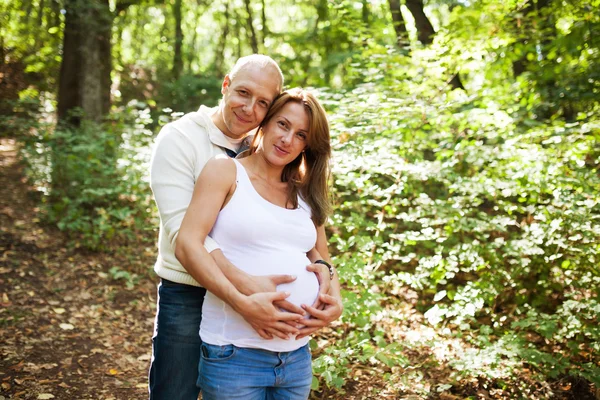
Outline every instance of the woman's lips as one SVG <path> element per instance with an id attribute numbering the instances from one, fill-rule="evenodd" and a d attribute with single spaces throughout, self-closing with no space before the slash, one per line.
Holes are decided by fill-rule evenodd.
<path id="1" fill-rule="evenodd" d="M 282 149 L 276 145 L 274 145 L 274 147 L 279 154 L 283 155 L 287 155 L 290 153 Z"/>

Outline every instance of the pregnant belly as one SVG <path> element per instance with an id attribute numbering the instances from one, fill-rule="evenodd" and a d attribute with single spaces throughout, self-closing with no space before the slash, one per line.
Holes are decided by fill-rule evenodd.
<path id="1" fill-rule="evenodd" d="M 290 293 L 290 295 L 286 300 L 297 306 L 304 304 L 311 306 L 317 298 L 319 287 L 319 283 L 315 273 L 305 270 L 296 274 L 297 276 L 296 280 L 290 283 L 277 285 L 277 291 L 286 291 Z"/>

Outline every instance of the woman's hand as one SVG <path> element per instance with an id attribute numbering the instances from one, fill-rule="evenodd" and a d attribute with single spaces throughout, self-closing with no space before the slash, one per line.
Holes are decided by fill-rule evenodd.
<path id="1" fill-rule="evenodd" d="M 312 306 L 302 305 L 303 309 L 310 314 L 311 318 L 303 320 L 302 322 L 305 327 L 301 329 L 296 337 L 298 339 L 307 336 L 328 325 L 340 317 L 343 311 L 343 305 L 340 297 L 333 296 L 326 294 L 320 294 L 319 297 L 320 302 L 324 304 L 324 308 L 321 310 Z"/>
<path id="2" fill-rule="evenodd" d="M 277 291 L 277 285 L 293 282 L 296 278 L 296 276 L 290 275 L 275 275 L 257 276 L 249 275 L 246 280 L 242 293 L 249 295 L 258 293 L 275 292 Z M 293 304 L 286 300 L 276 300 L 273 304 L 280 309 L 303 316 L 306 313 L 300 307 Z"/>
<path id="3" fill-rule="evenodd" d="M 299 307 L 300 313 L 292 313 L 280 310 L 277 304 L 281 302 L 289 303 L 284 299 L 291 295 L 287 292 L 263 292 L 261 293 L 256 293 L 245 298 L 243 303 L 235 307 L 235 311 L 239 313 L 264 339 L 270 339 L 274 336 L 284 339 L 289 339 L 290 335 L 296 334 L 300 331 L 297 327 L 305 312 Z"/>
<path id="4" fill-rule="evenodd" d="M 307 270 L 315 273 L 319 283 L 319 295 L 329 293 L 331 281 L 330 275 L 329 268 L 325 265 L 318 263 L 316 264 L 314 263 L 307 266 Z M 318 297 L 312 305 L 312 307 L 322 310 L 324 305 L 320 300 L 320 296 L 316 296 Z"/>

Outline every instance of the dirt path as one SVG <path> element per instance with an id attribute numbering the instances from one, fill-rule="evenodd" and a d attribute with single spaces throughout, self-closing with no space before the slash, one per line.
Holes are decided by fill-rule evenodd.
<path id="1" fill-rule="evenodd" d="M 18 165 L 15 141 L 1 138 L 0 143 L 0 382 L 0 399 L 147 399 L 146 376 L 150 357 L 155 297 L 155 283 L 149 267 L 154 262 L 154 249 L 144 247 L 125 249 L 119 254 L 92 254 L 70 248 L 60 232 L 40 225 L 35 206 L 34 192 L 28 189 L 23 179 L 22 168 Z"/>

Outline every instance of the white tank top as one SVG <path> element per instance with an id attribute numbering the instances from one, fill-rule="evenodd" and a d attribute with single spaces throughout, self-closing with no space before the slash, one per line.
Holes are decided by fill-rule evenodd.
<path id="1" fill-rule="evenodd" d="M 278 291 L 287 291 L 291 293 L 287 300 L 296 305 L 304 304 L 312 305 L 318 294 L 319 285 L 315 274 L 305 270 L 310 263 L 306 255 L 316 244 L 316 229 L 311 218 L 310 208 L 302 199 L 298 198 L 299 205 L 298 209 L 287 209 L 276 205 L 266 200 L 255 190 L 245 169 L 237 160 L 233 159 L 236 165 L 236 189 L 226 206 L 220 211 L 210 236 L 218 242 L 226 258 L 240 269 L 252 275 L 290 274 L 298 276 L 294 282 L 277 286 Z M 308 337 L 297 340 L 293 338 L 286 340 L 275 338 L 268 340 L 262 339 L 246 321 L 228 305 L 208 291 L 204 301 L 200 333 L 202 340 L 209 344 L 218 345 L 232 344 L 239 347 L 257 348 L 278 352 L 297 350 L 308 342 Z"/>

